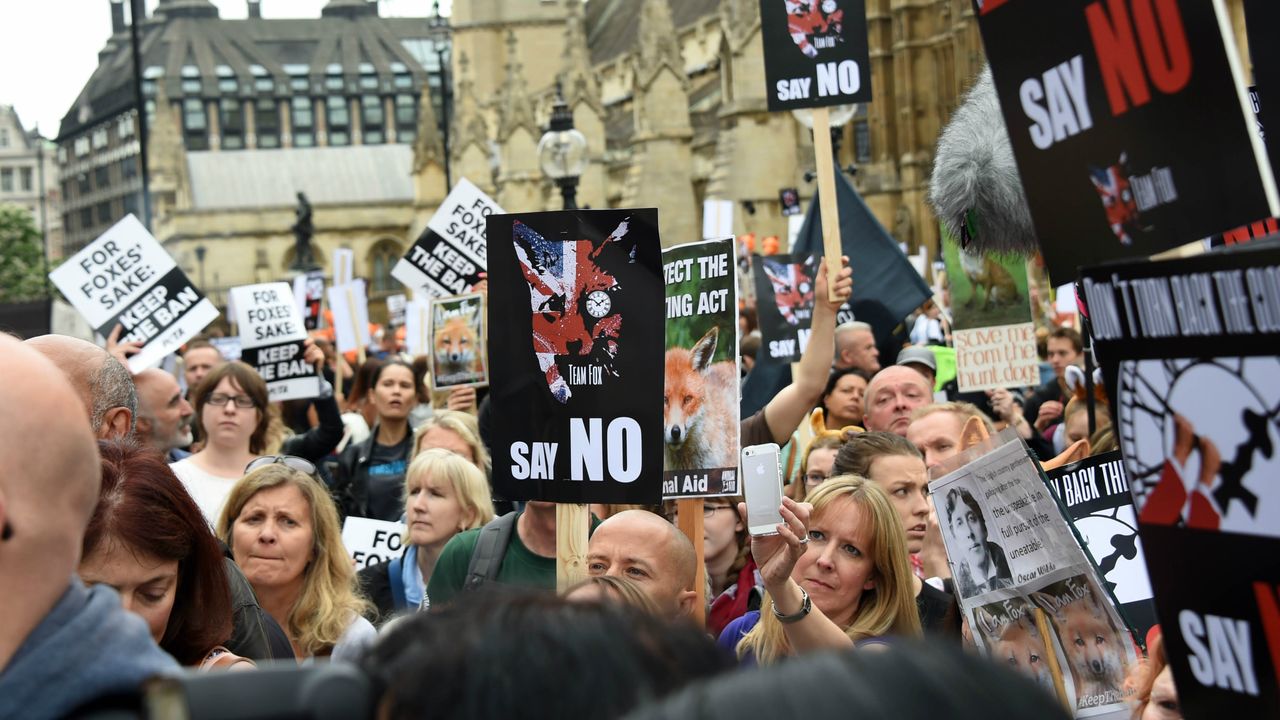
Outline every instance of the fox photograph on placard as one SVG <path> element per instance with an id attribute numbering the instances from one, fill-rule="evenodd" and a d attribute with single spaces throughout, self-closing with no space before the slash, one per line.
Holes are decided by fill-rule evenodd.
<path id="1" fill-rule="evenodd" d="M 664 295 L 656 209 L 618 209 L 492 215 L 488 220 L 490 397 L 494 407 L 505 408 L 491 417 L 496 489 L 507 499 L 565 502 L 655 503 L 661 500 Z"/>
<path id="2" fill-rule="evenodd" d="M 478 293 L 453 297 L 433 299 L 431 303 L 431 348 L 430 357 L 433 388 L 440 389 L 461 386 L 479 386 L 488 384 L 488 357 L 485 339 L 484 313 L 484 294 Z"/>
<path id="3" fill-rule="evenodd" d="M 663 498 L 738 495 L 740 491 L 737 468 L 739 449 L 739 396 L 737 300 L 733 237 L 677 246 L 662 251 L 666 284 L 666 352 L 664 361 L 663 432 L 664 457 Z"/>

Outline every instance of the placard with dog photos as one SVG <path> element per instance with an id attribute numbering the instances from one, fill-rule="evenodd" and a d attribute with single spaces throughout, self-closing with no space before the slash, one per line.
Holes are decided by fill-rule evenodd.
<path id="1" fill-rule="evenodd" d="M 1080 265 L 1146 256 L 1280 213 L 1275 180 L 1255 125 L 1230 18 L 1222 0 L 1166 0 L 1151 2 L 988 0 L 976 2 L 978 22 L 1013 152 L 1050 279 L 1055 286 L 1075 280 Z"/>
<path id="2" fill-rule="evenodd" d="M 1034 387 L 1039 385 L 1039 359 L 1028 287 L 1026 261 L 1019 257 L 977 253 L 972 247 L 964 248 L 940 225 L 947 286 L 950 291 L 951 326 L 955 351 L 958 388 L 960 392 L 974 392 L 998 388 Z"/>
<path id="3" fill-rule="evenodd" d="M 488 220 L 489 282 L 490 401 L 499 410 L 491 415 L 495 491 L 507 499 L 583 503 L 657 504 L 660 500 L 663 454 L 661 435 L 665 306 L 657 209 L 613 209 L 492 215 Z"/>
<path id="4" fill-rule="evenodd" d="M 447 298 L 433 298 L 430 304 L 430 328 L 431 346 L 429 354 L 433 389 L 437 390 L 463 386 L 482 386 L 488 384 L 488 357 L 486 340 L 484 296 L 481 292 Z"/>
<path id="5" fill-rule="evenodd" d="M 663 499 L 741 495 L 738 473 L 740 404 L 736 264 L 734 254 L 735 239 L 731 237 L 680 245 L 662 250 L 666 296 L 666 352 L 664 362 L 663 444 L 664 450 Z"/>
<path id="6" fill-rule="evenodd" d="M 1280 251 L 1274 242 L 1257 241 L 1181 260 L 1103 265 L 1083 270 L 1082 298 L 1110 398 L 1164 640 L 1186 718 L 1280 717 L 1280 441 Z"/>
<path id="7" fill-rule="evenodd" d="M 869 54 L 865 0 L 760 0 L 761 33 L 764 53 L 767 103 L 770 112 L 871 101 L 871 66 Z M 750 23 L 754 18 L 740 18 L 740 22 Z"/>

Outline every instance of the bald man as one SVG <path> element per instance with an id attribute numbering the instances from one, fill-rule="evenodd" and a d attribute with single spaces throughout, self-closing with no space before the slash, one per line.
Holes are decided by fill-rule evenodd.
<path id="1" fill-rule="evenodd" d="M 45 335 L 26 340 L 24 344 L 40 352 L 62 371 L 78 394 L 89 416 L 92 430 L 99 439 L 122 438 L 132 436 L 137 405 L 137 396 L 129 371 L 103 348 L 80 339 L 59 335 Z"/>
<path id="2" fill-rule="evenodd" d="M 87 588 L 73 575 L 79 563 L 84 531 L 98 499 L 101 468 L 93 433 L 84 411 L 83 400 L 72 388 L 64 371 L 30 346 L 0 334 L 0 352 L 6 377 L 22 379 L 0 384 L 0 442 L 0 464 L 21 471 L 0 473 L 0 587 L 11 590 L 0 595 L 0 717 L 48 718 L 78 715 L 104 697 L 136 693 L 144 680 L 158 674 L 178 672 L 177 663 L 154 644 L 144 620 L 123 610 L 117 593 L 106 585 Z"/>
<path id="3" fill-rule="evenodd" d="M 137 404 L 136 437 L 139 442 L 164 453 L 168 462 L 175 462 L 190 454 L 181 449 L 190 445 L 193 441 L 191 426 L 194 413 L 175 377 L 164 370 L 154 368 L 143 371 L 133 377 L 137 393 Z"/>
<path id="4" fill-rule="evenodd" d="M 588 574 L 594 576 L 605 575 L 623 577 L 636 582 L 649 596 L 660 610 L 672 619 L 691 616 L 695 608 L 696 552 L 688 538 L 663 517 L 644 510 L 627 510 L 610 517 L 597 527 L 589 542 L 586 560 Z"/>
<path id="5" fill-rule="evenodd" d="M 906 366 L 895 365 L 884 368 L 872 378 L 864 395 L 865 410 L 864 423 L 867 430 L 892 432 L 905 437 L 914 410 L 932 402 L 932 389 L 921 373 Z"/>

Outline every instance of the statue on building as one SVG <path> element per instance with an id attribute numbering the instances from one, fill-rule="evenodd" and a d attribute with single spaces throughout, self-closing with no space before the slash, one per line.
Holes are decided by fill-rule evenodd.
<path id="1" fill-rule="evenodd" d="M 314 229 L 312 218 L 312 208 L 304 192 L 297 192 L 298 205 L 295 211 L 296 217 L 295 223 L 291 228 L 295 236 L 295 257 L 292 269 L 302 271 L 312 270 L 316 267 L 311 245 Z"/>
<path id="2" fill-rule="evenodd" d="M 895 216 L 894 230 L 894 234 L 897 240 L 911 250 L 914 238 L 914 229 L 910 211 L 905 204 L 899 206 Z"/>

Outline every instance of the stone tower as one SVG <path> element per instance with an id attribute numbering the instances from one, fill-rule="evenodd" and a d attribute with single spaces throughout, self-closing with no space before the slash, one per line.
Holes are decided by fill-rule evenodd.
<path id="1" fill-rule="evenodd" d="M 522 212 L 542 210 L 544 206 L 543 193 L 543 177 L 538 163 L 537 144 L 542 134 L 536 122 L 525 79 L 515 32 L 509 31 L 506 40 L 507 68 L 497 111 L 498 125 L 496 139 L 500 149 L 496 200 L 507 212 Z"/>

